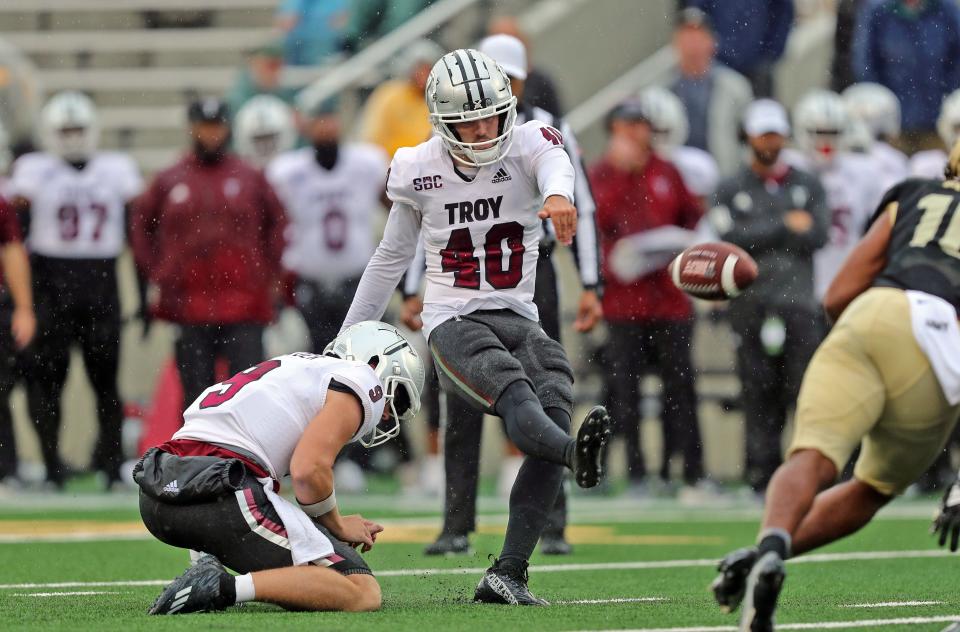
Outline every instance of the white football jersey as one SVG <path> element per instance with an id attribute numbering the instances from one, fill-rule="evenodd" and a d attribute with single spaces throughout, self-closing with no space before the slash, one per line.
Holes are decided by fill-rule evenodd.
<path id="1" fill-rule="evenodd" d="M 351 441 L 369 434 L 380 420 L 384 411 L 385 400 L 382 385 L 372 368 L 367 364 L 299 352 L 265 361 L 205 390 L 184 412 L 185 425 L 173 435 L 173 439 L 188 439 L 238 447 L 252 454 L 269 470 L 272 477 L 278 480 L 288 474 L 293 453 L 308 424 L 324 406 L 330 382 L 334 379 L 355 392 L 363 406 L 363 421 Z"/>
<path id="2" fill-rule="evenodd" d="M 931 149 L 918 152 L 912 156 L 909 163 L 909 176 L 930 179 L 943 179 L 948 156 L 945 151 L 938 149 Z"/>
<path id="3" fill-rule="evenodd" d="M 124 247 L 126 230 L 125 205 L 141 191 L 143 183 L 136 164 L 128 155 L 114 152 L 97 152 L 80 171 L 56 155 L 42 152 L 25 154 L 15 162 L 10 183 L 11 195 L 29 200 L 31 217 L 27 246 L 32 253 L 55 258 L 113 258 L 119 256 Z"/>
<path id="4" fill-rule="evenodd" d="M 908 157 L 903 153 L 885 142 L 879 141 L 872 145 L 867 155 L 871 157 L 875 165 L 876 195 L 872 205 L 876 206 L 880 201 L 884 192 L 908 177 L 909 171 Z"/>
<path id="5" fill-rule="evenodd" d="M 696 147 L 684 146 L 676 146 L 665 159 L 673 163 L 681 175 L 687 189 L 699 198 L 709 198 L 715 191 L 720 179 L 719 168 L 716 161 L 710 153 Z"/>
<path id="6" fill-rule="evenodd" d="M 542 221 L 536 216 L 547 196 L 557 193 L 573 200 L 574 169 L 564 149 L 562 136 L 556 129 L 539 121 L 533 120 L 514 128 L 510 150 L 499 162 L 479 168 L 471 181 L 460 174 L 439 136 L 415 147 L 398 149 L 392 163 L 387 185 L 388 196 L 396 204 L 406 205 L 418 212 L 426 262 L 426 286 L 422 318 L 426 335 L 445 320 L 481 309 L 510 309 L 532 320 L 539 320 L 533 297 Z"/>
<path id="7" fill-rule="evenodd" d="M 266 169 L 266 176 L 286 209 L 289 225 L 287 229 L 287 245 L 283 255 L 283 266 L 305 279 L 330 285 L 361 275 L 375 248 L 374 234 L 376 217 L 387 171 L 387 156 L 380 148 L 366 144 L 345 144 L 340 147 L 337 162 L 329 172 L 317 163 L 313 149 L 308 147 L 284 153 L 275 158 Z"/>
<path id="8" fill-rule="evenodd" d="M 822 299 L 834 277 L 865 231 L 868 221 L 885 189 L 880 188 L 881 183 L 872 169 L 876 163 L 875 158 L 867 154 L 843 152 L 837 154 L 829 166 L 818 169 L 798 151 L 785 152 L 785 158 L 789 164 L 818 176 L 826 194 L 826 199 L 831 215 L 831 225 L 827 244 L 814 253 L 814 289 L 817 300 Z"/>

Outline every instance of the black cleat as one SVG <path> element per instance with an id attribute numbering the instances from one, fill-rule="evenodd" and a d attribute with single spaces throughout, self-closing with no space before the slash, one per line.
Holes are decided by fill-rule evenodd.
<path id="1" fill-rule="evenodd" d="M 728 613 L 733 612 L 740 604 L 744 595 L 748 575 L 758 557 L 757 547 L 745 547 L 729 553 L 720 563 L 717 569 L 721 574 L 712 582 L 710 587 L 714 594 L 715 599 L 723 612 Z"/>
<path id="2" fill-rule="evenodd" d="M 547 601 L 534 596 L 528 589 L 528 565 L 525 561 L 522 566 L 517 568 L 512 566 L 502 565 L 498 559 L 493 559 L 493 564 L 486 572 L 476 588 L 474 601 L 483 603 L 513 605 L 542 606 L 551 605 Z"/>
<path id="3" fill-rule="evenodd" d="M 739 632 L 774 632 L 774 616 L 777 600 L 785 578 L 785 565 L 783 559 L 773 550 L 763 555 L 753 566 L 747 579 L 744 603 L 738 628 Z"/>
<path id="4" fill-rule="evenodd" d="M 224 610 L 234 604 L 234 599 L 225 596 L 221 588 L 223 581 L 233 581 L 232 577 L 215 557 L 207 555 L 201 558 L 192 566 L 165 588 L 148 611 L 152 615 L 167 615 Z"/>
<path id="5" fill-rule="evenodd" d="M 469 538 L 465 535 L 441 533 L 434 542 L 426 547 L 424 551 L 425 555 L 429 556 L 446 555 L 444 556 L 463 555 L 471 555 L 473 552 L 470 546 Z"/>
<path id="6" fill-rule="evenodd" d="M 540 539 L 540 552 L 544 555 L 568 555 L 572 553 L 573 549 L 571 545 L 566 540 L 563 533 L 543 533 Z"/>
<path id="7" fill-rule="evenodd" d="M 573 468 L 577 485 L 582 488 L 591 488 L 596 486 L 603 477 L 603 456 L 606 445 L 612 434 L 610 418 L 604 406 L 594 406 L 587 414 L 578 431 L 575 448 Z"/>

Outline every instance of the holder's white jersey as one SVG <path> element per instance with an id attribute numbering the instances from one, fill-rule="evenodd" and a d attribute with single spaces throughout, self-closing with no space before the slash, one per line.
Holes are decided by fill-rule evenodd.
<path id="1" fill-rule="evenodd" d="M 791 150 L 784 152 L 784 158 L 789 164 L 817 176 L 825 190 L 831 215 L 831 225 L 828 242 L 814 254 L 814 289 L 817 300 L 822 299 L 836 274 L 849 254 L 861 238 L 879 199 L 885 190 L 873 169 L 876 163 L 875 158 L 867 154 L 839 152 L 828 166 L 818 168 L 802 153 Z"/>
<path id="2" fill-rule="evenodd" d="M 318 164 L 312 148 L 307 147 L 281 154 L 268 165 L 265 175 L 285 207 L 289 221 L 287 232 L 287 245 L 283 255 L 283 266 L 304 279 L 331 285 L 360 276 L 375 249 L 374 237 L 376 214 L 387 171 L 387 155 L 373 144 L 341 144 L 335 168 L 328 171 Z"/>
<path id="3" fill-rule="evenodd" d="M 946 166 L 948 157 L 945 151 L 938 149 L 919 151 L 910 157 L 909 166 L 909 176 L 930 179 L 940 179 L 944 178 L 944 170 Z"/>
<path id="4" fill-rule="evenodd" d="M 288 473 L 293 452 L 307 426 L 324 406 L 331 379 L 353 390 L 363 406 L 363 421 L 351 441 L 369 434 L 379 422 L 384 411 L 385 400 L 382 385 L 372 368 L 367 364 L 307 353 L 298 352 L 267 360 L 205 390 L 184 412 L 185 425 L 173 435 L 173 439 L 188 439 L 239 447 L 251 453 L 269 470 L 272 477 L 278 480 Z"/>
<path id="5" fill-rule="evenodd" d="M 478 168 L 473 179 L 467 179 L 454 166 L 454 161 L 437 136 L 413 148 L 401 148 L 394 156 L 386 190 L 393 204 L 382 242 L 367 268 L 343 326 L 381 317 L 390 296 L 414 256 L 421 233 L 426 258 L 427 280 L 422 317 L 425 335 L 446 320 L 481 309 L 509 309 L 534 321 L 539 317 L 533 298 L 541 225 L 537 214 L 547 196 L 562 195 L 573 202 L 574 170 L 558 130 L 535 119 L 514 128 L 510 150 L 499 162 Z"/>
<path id="6" fill-rule="evenodd" d="M 126 229 L 125 205 L 142 190 L 143 182 L 136 164 L 128 155 L 114 152 L 99 152 L 93 155 L 84 168 L 79 170 L 55 155 L 43 151 L 23 155 L 15 162 L 10 183 L 10 192 L 13 197 L 22 197 L 29 201 L 31 218 L 27 246 L 30 252 L 49 257 L 77 259 L 82 258 L 116 258 L 124 249 Z"/>

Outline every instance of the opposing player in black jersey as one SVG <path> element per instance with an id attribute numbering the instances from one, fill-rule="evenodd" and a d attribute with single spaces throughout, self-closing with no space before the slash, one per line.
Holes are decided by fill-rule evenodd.
<path id="1" fill-rule="evenodd" d="M 878 510 L 920 476 L 942 450 L 960 415 L 960 331 L 957 320 L 960 290 L 960 142 L 953 149 L 944 180 L 905 180 L 886 193 L 867 233 L 847 259 L 824 297 L 824 308 L 836 324 L 807 367 L 797 404 L 795 433 L 785 462 L 776 472 L 767 490 L 765 512 L 757 546 L 734 551 L 721 562 L 713 588 L 717 602 L 728 612 L 744 601 L 739 630 L 772 631 L 774 608 L 785 577 L 784 560 L 850 535 L 868 523 Z M 834 485 L 838 474 L 857 445 L 862 446 L 852 480 Z"/>

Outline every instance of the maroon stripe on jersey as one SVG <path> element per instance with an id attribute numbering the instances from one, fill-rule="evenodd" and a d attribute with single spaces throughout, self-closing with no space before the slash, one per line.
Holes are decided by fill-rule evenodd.
<path id="1" fill-rule="evenodd" d="M 284 537 L 288 537 L 286 529 L 281 525 L 271 520 L 265 516 L 256 503 L 251 489 L 245 488 L 243 491 L 247 504 L 249 510 L 259 525 L 278 535 Z"/>

